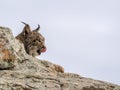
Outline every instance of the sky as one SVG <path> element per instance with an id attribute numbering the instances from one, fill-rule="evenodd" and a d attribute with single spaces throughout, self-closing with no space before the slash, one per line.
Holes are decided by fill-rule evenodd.
<path id="1" fill-rule="evenodd" d="M 65 71 L 65 72 L 76 73 L 82 76 L 105 81 L 113 83 L 120 85 L 120 0 L 0 0 L 0 26 L 10 27 L 12 31 L 14 36 L 15 36 L 21 32 L 24 26 L 24 25 L 20 22 L 23 21 L 27 23 L 31 26 L 31 30 L 37 27 L 37 24 L 40 24 L 41 27 L 40 32 L 46 39 L 47 52 L 37 57 L 38 58 L 43 60 L 47 60 L 54 63 L 58 64 L 64 67 Z"/>

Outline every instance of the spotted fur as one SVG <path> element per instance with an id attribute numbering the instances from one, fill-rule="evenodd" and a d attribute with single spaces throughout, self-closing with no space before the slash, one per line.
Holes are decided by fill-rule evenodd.
<path id="1" fill-rule="evenodd" d="M 31 30 L 30 26 L 27 24 L 23 22 L 22 21 L 23 25 L 24 23 L 25 25 L 22 32 L 18 35 L 17 34 L 16 38 L 21 41 L 24 45 L 26 51 L 29 55 L 36 56 L 40 55 L 41 53 L 46 51 L 45 40 L 45 38 L 38 32 L 40 28 L 40 25 L 38 25 L 38 26 L 35 30 Z"/>

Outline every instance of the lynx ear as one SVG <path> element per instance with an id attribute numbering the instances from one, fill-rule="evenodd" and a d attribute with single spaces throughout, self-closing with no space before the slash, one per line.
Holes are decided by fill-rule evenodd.
<path id="1" fill-rule="evenodd" d="M 24 35 L 26 35 L 32 32 L 31 31 L 31 30 L 29 25 L 23 22 L 22 22 L 25 26 L 24 25 L 23 31 Z"/>
<path id="2" fill-rule="evenodd" d="M 38 26 L 35 30 L 32 31 L 37 32 L 38 32 L 40 28 L 40 27 L 39 23 Z"/>

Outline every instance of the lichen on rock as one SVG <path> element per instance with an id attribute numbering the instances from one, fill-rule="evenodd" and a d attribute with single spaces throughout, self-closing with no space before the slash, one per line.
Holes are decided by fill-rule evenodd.
<path id="1" fill-rule="evenodd" d="M 22 43 L 21 43 L 15 38 L 14 37 L 10 29 L 9 28 L 1 27 L 0 28 L 0 90 L 120 90 L 120 86 L 118 85 L 113 84 L 101 81 L 83 77 L 77 74 L 68 73 L 64 72 L 64 68 L 62 66 L 55 64 L 52 63 L 46 60 L 40 60 L 27 54 Z"/>

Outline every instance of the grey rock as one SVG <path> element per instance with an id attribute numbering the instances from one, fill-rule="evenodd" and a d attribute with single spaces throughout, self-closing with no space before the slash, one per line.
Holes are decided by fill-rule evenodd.
<path id="1" fill-rule="evenodd" d="M 9 28 L 1 27 L 0 28 L 0 90 L 120 90 L 120 86 L 106 82 L 101 81 L 83 77 L 77 74 L 69 73 L 65 73 L 62 71 L 58 71 L 59 67 L 62 68 L 62 66 L 54 64 L 45 60 L 40 60 L 27 54 L 25 51 L 23 44 L 21 43 L 16 39 L 14 37 L 12 34 L 11 30 Z M 56 68 L 57 66 L 57 70 Z"/>

